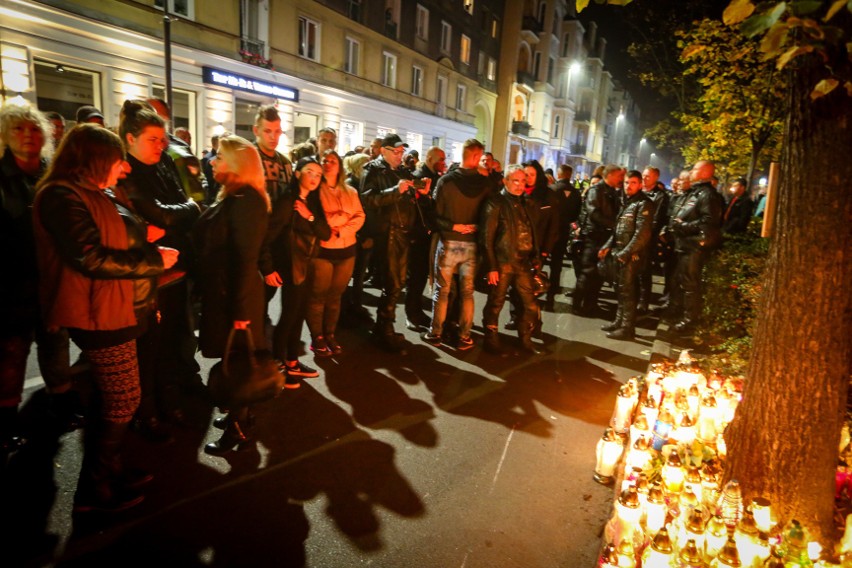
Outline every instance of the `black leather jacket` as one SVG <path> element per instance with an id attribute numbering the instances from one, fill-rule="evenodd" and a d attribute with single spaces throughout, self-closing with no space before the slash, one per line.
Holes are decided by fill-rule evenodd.
<path id="1" fill-rule="evenodd" d="M 393 170 L 383 158 L 380 157 L 364 165 L 360 190 L 362 204 L 367 215 L 370 235 L 386 234 L 391 227 L 396 231 L 408 232 L 417 224 L 427 226 L 420 204 L 421 200 L 427 200 L 431 203 L 431 197 L 415 194 L 411 190 L 401 195 L 397 186 L 401 179 L 412 179 L 411 173 L 404 166 Z"/>
<path id="2" fill-rule="evenodd" d="M 602 244 L 611 236 L 619 210 L 619 205 L 616 190 L 602 181 L 589 189 L 585 199 L 585 215 L 580 235 L 589 240 Z"/>
<path id="3" fill-rule="evenodd" d="M 639 260 L 647 254 L 652 232 L 654 204 L 650 198 L 641 190 L 631 197 L 627 197 L 618 217 L 614 232 L 603 248 L 609 248 L 617 260 L 627 262 L 634 258 Z"/>
<path id="4" fill-rule="evenodd" d="M 668 224 L 670 192 L 655 186 L 651 191 L 645 192 L 642 190 L 645 195 L 650 198 L 653 203 L 653 234 L 658 236 L 662 229 Z"/>
<path id="5" fill-rule="evenodd" d="M 528 260 L 539 260 L 539 251 L 537 229 L 538 206 L 530 199 L 523 196 L 517 197 L 512 195 L 504 189 L 487 200 L 482 210 L 480 226 L 481 242 L 484 252 L 485 272 L 499 271 L 501 266 L 508 264 L 516 264 Z M 532 249 L 528 251 L 518 251 L 518 234 L 522 231 L 521 223 L 525 223 L 532 234 Z"/>
<path id="6" fill-rule="evenodd" d="M 682 202 L 672 220 L 671 225 L 675 238 L 675 250 L 684 252 L 700 250 L 711 250 L 717 247 L 721 242 L 721 232 L 720 223 L 722 215 L 720 203 L 716 195 L 716 191 L 709 182 L 700 182 L 695 184 L 684 194 Z"/>

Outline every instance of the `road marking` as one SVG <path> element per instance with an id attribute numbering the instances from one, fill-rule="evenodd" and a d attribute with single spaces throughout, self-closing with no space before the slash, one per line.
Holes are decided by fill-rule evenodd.
<path id="1" fill-rule="evenodd" d="M 514 434 L 515 430 L 515 426 L 513 426 L 508 436 L 499 462 L 493 479 L 491 488 L 490 493 L 493 492 L 495 486 L 500 473 L 507 454 L 508 448 Z"/>

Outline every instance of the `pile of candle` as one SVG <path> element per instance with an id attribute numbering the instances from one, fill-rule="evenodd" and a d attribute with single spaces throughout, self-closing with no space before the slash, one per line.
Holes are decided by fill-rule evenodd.
<path id="1" fill-rule="evenodd" d="M 742 398 L 742 381 L 712 375 L 708 380 L 685 350 L 676 364 L 666 363 L 653 365 L 645 378 L 631 378 L 619 391 L 612 420 L 597 446 L 594 479 L 603 484 L 612 484 L 622 463 L 623 475 L 613 514 L 605 529 L 606 546 L 598 563 L 600 567 L 629 567 L 656 568 L 834 566 L 820 560 L 821 550 L 818 543 L 809 541 L 807 531 L 795 520 L 780 528 L 773 519 L 770 501 L 759 497 L 745 504 L 738 481 L 731 481 L 721 488 L 726 449 L 723 435 Z M 843 486 L 852 491 L 852 473 L 843 478 Z M 849 547 L 852 553 L 852 531 L 847 530 Z"/>

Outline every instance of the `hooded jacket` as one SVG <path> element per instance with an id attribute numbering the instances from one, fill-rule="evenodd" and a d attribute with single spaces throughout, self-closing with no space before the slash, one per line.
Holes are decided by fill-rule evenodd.
<path id="1" fill-rule="evenodd" d="M 443 241 L 459 241 L 474 242 L 478 239 L 476 234 L 462 234 L 453 230 L 454 224 L 478 224 L 481 204 L 489 195 L 492 183 L 488 177 L 482 175 L 475 169 L 456 168 L 440 178 L 434 192 L 435 200 L 437 225 Z"/>

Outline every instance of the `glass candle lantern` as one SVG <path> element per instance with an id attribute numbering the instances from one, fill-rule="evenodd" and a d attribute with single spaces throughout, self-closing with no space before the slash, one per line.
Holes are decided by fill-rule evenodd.
<path id="1" fill-rule="evenodd" d="M 715 510 L 721 494 L 719 483 L 721 473 L 715 465 L 715 461 L 703 464 L 701 469 L 702 485 L 701 497 L 703 505 L 709 510 Z"/>
<path id="2" fill-rule="evenodd" d="M 743 511 L 742 495 L 739 483 L 735 480 L 731 480 L 726 484 L 718 503 L 718 507 L 720 515 L 727 526 L 734 529 L 742 517 Z"/>
<path id="3" fill-rule="evenodd" d="M 703 562 L 703 556 L 705 537 L 705 521 L 701 509 L 693 509 L 689 514 L 686 520 L 682 525 L 678 534 L 678 547 L 682 550 L 691 542 L 702 552 L 701 559 Z"/>
<path id="4" fill-rule="evenodd" d="M 704 568 L 703 556 L 694 540 L 690 539 L 679 549 L 677 568 Z"/>
<path id="5" fill-rule="evenodd" d="M 661 528 L 643 554 L 642 559 L 642 568 L 671 568 L 672 562 L 674 558 L 673 548 L 666 528 Z"/>
<path id="6" fill-rule="evenodd" d="M 707 523 L 705 531 L 705 556 L 708 561 L 716 557 L 719 553 L 727 541 L 728 535 L 727 528 L 722 518 L 717 515 L 713 515 Z"/>
<path id="7" fill-rule="evenodd" d="M 726 542 L 715 559 L 711 562 L 710 566 L 714 568 L 739 568 L 743 566 L 742 562 L 741 562 L 738 549 L 733 537 L 728 537 Z"/>
<path id="8" fill-rule="evenodd" d="M 612 429 L 619 433 L 627 431 L 631 422 L 633 413 L 637 399 L 629 385 L 623 385 L 619 390 L 616 400 L 616 404 L 612 418 L 610 422 Z"/>
<path id="9" fill-rule="evenodd" d="M 666 409 L 662 409 L 657 418 L 654 429 L 653 438 L 653 450 L 660 451 L 667 442 L 674 423 L 674 420 L 670 412 Z"/>
<path id="10" fill-rule="evenodd" d="M 629 451 L 626 458 L 626 468 L 645 470 L 653 458 L 654 454 L 651 448 L 651 443 L 649 438 L 643 437 L 638 438 Z"/>
<path id="11" fill-rule="evenodd" d="M 663 491 L 659 483 L 654 483 L 649 490 L 648 498 L 645 510 L 645 523 L 646 531 L 649 536 L 657 534 L 664 526 L 667 514 L 667 508 Z"/>
<path id="12" fill-rule="evenodd" d="M 752 566 L 757 560 L 761 552 L 758 530 L 751 511 L 747 508 L 743 513 L 742 518 L 738 524 L 734 534 L 734 539 L 740 554 L 740 558 L 743 566 Z"/>
<path id="13" fill-rule="evenodd" d="M 683 490 L 685 479 L 685 472 L 680 457 L 676 451 L 672 451 L 662 469 L 662 478 L 665 489 L 669 493 L 678 494 Z"/>
<path id="14" fill-rule="evenodd" d="M 636 558 L 634 548 L 630 539 L 623 539 L 617 548 L 618 568 L 636 568 Z"/>
<path id="15" fill-rule="evenodd" d="M 702 479 L 700 469 L 696 466 L 689 465 L 686 469 L 685 482 L 685 489 L 688 489 L 698 498 L 699 502 L 703 502 L 703 496 Z"/>
<path id="16" fill-rule="evenodd" d="M 693 385 L 688 389 L 687 400 L 688 410 L 691 420 L 696 421 L 699 413 L 700 395 L 699 389 L 697 385 Z"/>
<path id="17" fill-rule="evenodd" d="M 649 426 L 655 425 L 659 414 L 659 398 L 656 398 L 649 395 L 644 401 L 641 406 L 640 409 L 641 414 L 645 416 L 646 422 Z"/>
<path id="18" fill-rule="evenodd" d="M 651 379 L 650 375 L 647 384 L 647 389 L 645 403 L 642 405 L 647 405 L 649 401 L 652 403 L 655 408 L 659 406 L 663 396 L 662 381 L 662 377 L 659 375 L 652 379 Z M 648 421 L 649 425 L 654 423 L 653 419 Z"/>
<path id="19" fill-rule="evenodd" d="M 769 533 L 772 527 L 771 514 L 771 505 L 769 500 L 765 498 L 759 497 L 753 499 L 751 506 L 754 520 L 758 530 L 763 533 Z"/>
<path id="20" fill-rule="evenodd" d="M 629 428 L 629 436 L 628 447 L 633 447 L 637 439 L 641 437 L 650 437 L 651 433 L 649 427 L 646 416 L 643 413 L 639 412 Z"/>
<path id="21" fill-rule="evenodd" d="M 709 442 L 715 443 L 718 432 L 716 427 L 717 419 L 717 409 L 715 396 L 707 395 L 702 400 L 699 410 L 697 434 L 700 439 L 706 443 Z"/>
<path id="22" fill-rule="evenodd" d="M 687 413 L 683 412 L 677 426 L 671 433 L 671 437 L 679 443 L 690 447 L 696 438 L 694 423 Z"/>
<path id="23" fill-rule="evenodd" d="M 612 541 L 617 547 L 624 539 L 632 540 L 633 536 L 636 531 L 641 529 L 640 525 L 641 513 L 640 504 L 637 491 L 635 486 L 630 486 L 627 490 L 623 491 L 619 497 L 615 505 L 615 514 L 612 520 Z"/>
<path id="24" fill-rule="evenodd" d="M 622 438 L 614 432 L 612 428 L 607 428 L 602 437 L 598 442 L 596 449 L 596 465 L 594 475 L 595 481 L 606 485 L 612 483 L 614 472 L 624 450 L 624 442 Z"/>
<path id="25" fill-rule="evenodd" d="M 618 556 L 616 546 L 612 544 L 607 544 L 604 548 L 598 563 L 601 568 L 618 568 Z"/>

